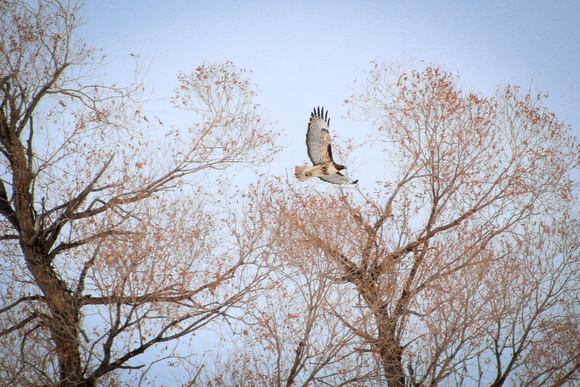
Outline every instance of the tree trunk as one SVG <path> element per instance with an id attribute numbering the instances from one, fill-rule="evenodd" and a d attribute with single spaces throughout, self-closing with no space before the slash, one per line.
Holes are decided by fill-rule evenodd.
<path id="1" fill-rule="evenodd" d="M 79 334 L 79 309 L 78 304 L 73 294 L 56 274 L 45 255 L 40 252 L 38 246 L 21 246 L 25 254 L 27 266 L 33 275 L 37 284 L 43 293 L 46 304 L 50 311 L 50 315 L 46 317 L 46 324 L 50 330 L 52 338 L 56 348 L 60 371 L 60 386 L 72 386 L 85 385 L 81 364 Z"/>
<path id="2" fill-rule="evenodd" d="M 378 330 L 378 336 L 375 345 L 375 349 L 380 357 L 383 368 L 389 387 L 400 387 L 405 386 L 406 380 L 402 362 L 403 347 L 399 343 L 396 334 L 397 315 L 390 315 L 383 302 L 378 292 L 378 288 L 375 283 L 367 280 L 358 282 L 359 293 L 362 294 L 368 306 L 373 312 L 376 322 Z"/>
<path id="3" fill-rule="evenodd" d="M 403 348 L 399 344 L 396 339 L 394 330 L 388 329 L 390 324 L 383 321 L 379 326 L 379 341 L 378 350 L 382 363 L 385 376 L 389 387 L 400 387 L 405 386 L 405 375 L 403 370 L 402 357 Z"/>

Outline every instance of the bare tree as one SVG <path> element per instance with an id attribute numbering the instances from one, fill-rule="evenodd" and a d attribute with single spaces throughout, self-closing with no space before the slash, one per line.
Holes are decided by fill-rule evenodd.
<path id="1" fill-rule="evenodd" d="M 271 269 L 267 280 L 261 283 L 262 287 L 249 302 L 245 303 L 230 346 L 211 351 L 201 361 L 205 366 L 202 373 L 192 370 L 192 384 L 203 386 L 241 385 L 248 386 L 371 385 L 382 378 L 376 367 L 376 359 L 361 350 L 365 343 L 344 324 L 338 312 L 355 294 L 336 283 L 335 278 L 339 268 L 331 261 L 317 260 L 311 246 L 301 242 L 303 238 L 290 223 L 280 222 L 280 217 L 287 218 L 286 201 L 296 194 L 291 188 L 282 190 L 284 183 L 279 179 L 266 180 L 262 179 L 249 191 L 244 206 L 244 229 L 265 228 L 269 231 L 261 234 L 267 247 L 263 250 L 262 262 Z"/>
<path id="2" fill-rule="evenodd" d="M 0 201 L 2 253 L 0 324 L 0 378 L 3 384 L 27 384 L 92 385 L 115 370 L 143 368 L 138 355 L 184 337 L 221 317 L 227 318 L 230 310 L 248 298 L 263 274 L 258 261 L 258 228 L 241 239 L 232 238 L 228 227 L 235 227 L 224 207 L 218 207 L 217 186 L 223 187 L 219 171 L 236 164 L 264 164 L 277 150 L 276 137 L 252 101 L 257 89 L 245 73 L 231 64 L 199 66 L 193 73 L 180 75 L 173 105 L 191 112 L 195 124 L 185 130 L 167 130 L 159 120 L 145 113 L 139 98 L 144 89 L 139 80 L 125 88 L 103 85 L 96 72 L 100 62 L 96 52 L 74 37 L 79 23 L 80 4 L 55 1 L 41 2 L 35 7 L 23 1 L 1 3 L 0 94 L 0 150 L 1 154 Z"/>
<path id="3" fill-rule="evenodd" d="M 349 103 L 357 117 L 370 121 L 376 129 L 371 141 L 380 146 L 385 158 L 372 168 L 384 165 L 392 179 L 378 183 L 374 193 L 338 190 L 334 193 L 320 193 L 308 188 L 289 194 L 274 192 L 270 201 L 279 214 L 275 229 L 286 227 L 294 230 L 275 243 L 289 255 L 288 262 L 309 259 L 335 265 L 334 282 L 345 303 L 333 306 L 343 325 L 365 343 L 362 352 L 380 359 L 382 372 L 389 386 L 459 384 L 472 380 L 480 384 L 558 384 L 579 379 L 580 352 L 580 314 L 578 309 L 580 260 L 575 191 L 577 184 L 572 177 L 579 165 L 579 144 L 564 124 L 542 106 L 543 95 L 521 92 L 517 87 L 503 87 L 491 98 L 460 91 L 455 77 L 435 66 L 410 68 L 374 64 L 367 81 L 357 89 Z"/>

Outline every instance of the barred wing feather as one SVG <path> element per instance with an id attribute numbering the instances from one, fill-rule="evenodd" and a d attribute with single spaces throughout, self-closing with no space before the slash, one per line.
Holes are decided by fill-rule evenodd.
<path id="1" fill-rule="evenodd" d="M 328 111 L 324 112 L 324 108 L 314 109 L 309 122 L 306 139 L 306 143 L 309 157 L 314 165 L 322 164 L 330 162 L 332 159 L 330 145 L 329 124 Z"/>
<path id="2" fill-rule="evenodd" d="M 338 173 L 325 176 L 319 176 L 320 179 L 326 182 L 334 184 L 355 184 L 359 181 L 357 180 L 354 181 L 339 172 Z"/>

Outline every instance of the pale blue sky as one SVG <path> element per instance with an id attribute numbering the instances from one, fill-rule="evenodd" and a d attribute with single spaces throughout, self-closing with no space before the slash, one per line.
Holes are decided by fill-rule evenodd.
<path id="1" fill-rule="evenodd" d="M 112 81 L 130 79 L 133 72 L 133 61 L 129 54 L 138 54 L 144 62 L 151 61 L 147 84 L 154 87 L 156 99 L 168 97 L 175 84 L 178 71 L 190 72 L 202 62 L 233 61 L 236 65 L 253 71 L 252 77 L 262 91 L 258 101 L 271 119 L 278 121 L 277 129 L 285 131 L 289 146 L 269 170 L 274 175 L 285 174 L 284 169 L 307 160 L 304 138 L 310 112 L 314 106 L 323 105 L 329 109 L 332 120 L 331 133 L 344 137 L 355 136 L 358 123 L 339 119 L 346 111 L 341 102 L 351 95 L 348 86 L 368 68 L 371 60 L 390 62 L 413 58 L 441 64 L 447 70 L 460 75 L 462 84 L 466 90 L 492 95 L 498 85 L 513 84 L 549 92 L 550 97 L 546 104 L 559 118 L 572 126 L 575 134 L 580 135 L 580 2 L 576 1 L 317 1 L 125 1 L 102 0 L 88 2 L 85 15 L 87 24 L 81 31 L 90 44 L 103 48 L 108 64 L 105 70 Z M 364 162 L 364 157 L 358 157 L 354 171 Z"/>

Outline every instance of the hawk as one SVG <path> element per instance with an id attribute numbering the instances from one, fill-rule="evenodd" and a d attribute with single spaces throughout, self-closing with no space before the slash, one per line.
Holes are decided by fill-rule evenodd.
<path id="1" fill-rule="evenodd" d="M 314 165 L 312 167 L 304 166 L 295 166 L 295 175 L 298 180 L 304 181 L 312 177 L 317 177 L 324 181 L 335 184 L 356 184 L 358 180 L 353 181 L 339 172 L 347 168 L 345 166 L 335 163 L 332 157 L 331 145 L 331 141 L 329 133 L 329 126 L 330 120 L 328 117 L 328 111 L 324 112 L 324 108 L 317 107 L 311 114 L 306 137 L 306 142 L 308 154 L 310 159 Z"/>

